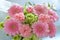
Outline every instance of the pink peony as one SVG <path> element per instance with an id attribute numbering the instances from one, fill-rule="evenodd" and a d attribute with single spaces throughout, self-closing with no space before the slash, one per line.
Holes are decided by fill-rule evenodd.
<path id="1" fill-rule="evenodd" d="M 34 13 L 38 15 L 40 15 L 42 12 L 43 14 L 48 12 L 46 7 L 42 5 L 37 5 L 35 6 L 34 7 Z"/>
<path id="2" fill-rule="evenodd" d="M 50 9 L 49 11 L 48 9 L 48 14 L 50 15 L 52 20 L 54 21 L 58 20 L 58 16 L 56 12 Z"/>
<path id="3" fill-rule="evenodd" d="M 50 37 L 54 37 L 56 33 L 56 27 L 53 22 L 50 22 L 48 23 L 49 27 L 49 33 L 48 33 Z"/>
<path id="4" fill-rule="evenodd" d="M 38 18 L 38 20 L 44 22 L 48 22 L 53 21 L 49 18 L 51 17 L 47 14 L 40 14 Z"/>
<path id="5" fill-rule="evenodd" d="M 37 22 L 32 25 L 33 31 L 33 33 L 37 35 L 37 37 L 45 37 L 49 35 L 47 34 L 49 30 L 48 29 L 48 24 L 46 23 L 41 22 Z"/>
<path id="6" fill-rule="evenodd" d="M 23 13 L 21 12 L 22 13 L 18 13 L 14 15 L 14 18 L 19 21 L 21 22 L 24 21 L 25 17 Z"/>
<path id="7" fill-rule="evenodd" d="M 8 12 L 10 16 L 12 16 L 17 13 L 23 12 L 23 7 L 18 5 L 12 5 L 14 6 L 10 6 L 12 7 L 8 9 Z"/>
<path id="8" fill-rule="evenodd" d="M 7 34 L 12 35 L 14 35 L 18 34 L 18 28 L 20 27 L 20 23 L 19 23 L 15 20 L 13 19 L 9 19 L 5 21 L 7 22 L 4 23 L 4 30 Z"/>
<path id="9" fill-rule="evenodd" d="M 19 31 L 22 37 L 30 37 L 31 35 L 31 31 L 32 31 L 30 27 L 28 26 L 30 25 L 21 25 L 23 26 L 19 28 Z"/>
<path id="10" fill-rule="evenodd" d="M 27 12 L 32 13 L 33 12 L 33 8 L 32 7 L 28 7 L 27 10 Z"/>

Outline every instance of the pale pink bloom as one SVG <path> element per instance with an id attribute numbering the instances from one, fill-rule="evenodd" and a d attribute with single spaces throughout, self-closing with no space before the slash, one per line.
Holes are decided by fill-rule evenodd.
<path id="1" fill-rule="evenodd" d="M 20 23 L 15 20 L 13 18 L 6 20 L 6 22 L 4 24 L 4 30 L 7 34 L 11 35 L 15 35 L 18 34 L 18 28 L 20 27 Z"/>
<path id="2" fill-rule="evenodd" d="M 33 12 L 33 8 L 32 7 L 28 7 L 27 10 L 27 12 L 32 13 Z"/>
<path id="3" fill-rule="evenodd" d="M 13 17 L 17 20 L 21 22 L 24 21 L 25 18 L 24 13 L 20 12 L 20 13 L 15 14 Z"/>
<path id="4" fill-rule="evenodd" d="M 48 22 L 53 21 L 49 18 L 51 17 L 47 14 L 40 14 L 38 18 L 38 20 L 44 22 Z"/>
<path id="5" fill-rule="evenodd" d="M 45 37 L 49 35 L 47 33 L 49 32 L 48 28 L 48 24 L 46 23 L 41 22 L 37 22 L 32 25 L 33 31 L 33 33 L 37 35 L 37 37 Z"/>
<path id="6" fill-rule="evenodd" d="M 50 15 L 52 20 L 54 21 L 58 20 L 58 16 L 56 12 L 50 9 L 49 11 L 48 9 L 48 14 Z"/>
<path id="7" fill-rule="evenodd" d="M 19 31 L 21 36 L 24 37 L 30 37 L 31 35 L 31 31 L 32 31 L 30 27 L 28 27 L 30 26 L 25 24 L 23 25 L 21 26 L 23 27 L 19 27 Z"/>
<path id="8" fill-rule="evenodd" d="M 8 9 L 8 12 L 11 17 L 12 16 L 17 13 L 23 12 L 23 7 L 18 5 L 14 5 L 12 6 Z"/>
<path id="9" fill-rule="evenodd" d="M 48 32 L 49 37 L 54 37 L 56 33 L 56 27 L 53 22 L 50 22 L 48 23 L 49 27 L 49 34 Z"/>
<path id="10" fill-rule="evenodd" d="M 46 14 L 48 12 L 46 7 L 42 5 L 37 5 L 35 6 L 34 7 L 34 13 L 38 15 L 40 15 L 42 12 L 42 14 Z"/>

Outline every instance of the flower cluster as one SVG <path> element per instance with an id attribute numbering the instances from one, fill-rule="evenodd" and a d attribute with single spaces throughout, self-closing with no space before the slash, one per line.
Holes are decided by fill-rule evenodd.
<path id="1" fill-rule="evenodd" d="M 29 6 L 25 8 L 21 6 L 17 5 L 12 5 L 8 10 L 8 12 L 9 18 L 5 20 L 7 21 L 4 22 L 4 30 L 6 33 L 7 34 L 13 36 L 18 35 L 24 38 L 28 38 L 32 36 L 33 35 L 37 35 L 35 36 L 39 38 L 40 37 L 49 37 L 47 36 L 52 37 L 54 37 L 56 32 L 56 27 L 54 23 L 58 20 L 58 16 L 56 12 L 54 10 L 50 9 L 49 10 L 46 6 L 42 5 L 39 5 Z"/>

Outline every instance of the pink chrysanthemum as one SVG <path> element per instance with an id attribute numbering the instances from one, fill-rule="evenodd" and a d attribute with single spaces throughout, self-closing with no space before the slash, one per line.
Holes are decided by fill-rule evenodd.
<path id="1" fill-rule="evenodd" d="M 14 6 L 10 6 L 12 7 L 8 9 L 8 12 L 10 16 L 12 16 L 17 13 L 23 12 L 23 7 L 18 5 L 12 5 Z"/>
<path id="2" fill-rule="evenodd" d="M 45 14 L 43 13 L 47 13 L 47 8 L 45 6 L 41 5 L 38 5 L 34 6 L 34 13 L 38 15 L 40 15 L 41 13 Z"/>
<path id="3" fill-rule="evenodd" d="M 6 20 L 6 22 L 4 24 L 4 30 L 7 34 L 11 35 L 15 35 L 18 34 L 18 28 L 20 27 L 20 23 L 19 23 L 15 20 L 13 18 L 11 19 Z"/>
<path id="4" fill-rule="evenodd" d="M 49 32 L 48 28 L 48 24 L 46 23 L 40 22 L 36 22 L 38 23 L 34 23 L 32 26 L 33 30 L 33 33 L 37 35 L 37 37 L 44 37 L 48 36 L 47 32 Z"/>
<path id="5" fill-rule="evenodd" d="M 38 20 L 44 22 L 48 22 L 53 21 L 49 18 L 51 17 L 47 14 L 40 14 L 38 18 Z"/>
<path id="6" fill-rule="evenodd" d="M 14 15 L 14 18 L 19 21 L 21 22 L 24 21 L 25 17 L 23 13 L 21 11 L 18 15 L 18 13 Z"/>
<path id="7" fill-rule="evenodd" d="M 48 14 L 49 14 L 51 19 L 54 21 L 58 20 L 58 16 L 56 12 L 50 9 L 49 11 L 48 9 Z"/>
<path id="8" fill-rule="evenodd" d="M 31 35 L 31 31 L 32 31 L 30 27 L 28 26 L 30 25 L 21 25 L 23 26 L 19 28 L 19 31 L 22 37 L 30 37 Z"/>
<path id="9" fill-rule="evenodd" d="M 56 33 L 56 27 L 53 22 L 50 22 L 48 23 L 49 27 L 49 33 L 48 33 L 50 37 L 54 37 Z"/>
<path id="10" fill-rule="evenodd" d="M 27 12 L 32 13 L 33 12 L 33 8 L 32 7 L 28 7 L 27 10 Z"/>

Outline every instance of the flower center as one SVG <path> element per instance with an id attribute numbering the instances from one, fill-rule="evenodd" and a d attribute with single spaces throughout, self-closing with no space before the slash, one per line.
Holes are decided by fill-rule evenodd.
<path id="1" fill-rule="evenodd" d="M 37 29 L 41 32 L 42 30 L 41 26 L 40 28 Z"/>
<path id="2" fill-rule="evenodd" d="M 16 28 L 15 27 L 15 25 L 12 25 L 12 29 Z"/>
<path id="3" fill-rule="evenodd" d="M 19 13 L 19 10 L 15 10 L 16 13 Z"/>

